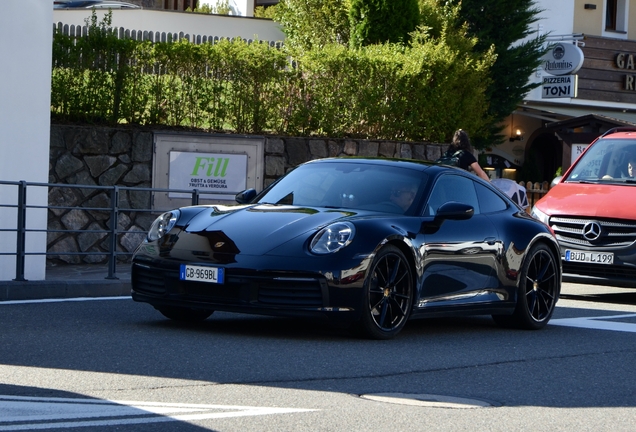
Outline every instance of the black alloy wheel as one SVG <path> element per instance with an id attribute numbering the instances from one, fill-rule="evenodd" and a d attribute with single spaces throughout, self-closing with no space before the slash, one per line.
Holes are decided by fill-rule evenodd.
<path id="1" fill-rule="evenodd" d="M 156 309 L 166 317 L 173 320 L 185 322 L 199 322 L 204 320 L 208 318 L 213 312 L 212 310 L 200 309 L 195 309 L 179 307 L 173 307 L 163 306 Z"/>
<path id="2" fill-rule="evenodd" d="M 497 315 L 493 317 L 498 324 L 505 326 L 526 329 L 539 329 L 544 327 L 548 322 L 553 314 L 560 291 L 561 280 L 560 278 L 558 264 L 551 250 L 545 244 L 536 244 L 529 252 L 521 274 L 516 308 L 513 314 L 509 316 Z"/>
<path id="3" fill-rule="evenodd" d="M 401 330 L 410 316 L 413 298 L 413 276 L 411 268 L 403 253 L 397 247 L 390 245 L 381 249 L 376 256 L 367 276 L 364 286 L 364 292 L 365 296 L 363 305 L 362 316 L 358 324 L 361 332 L 364 336 L 374 339 L 390 339 L 396 336 Z"/>

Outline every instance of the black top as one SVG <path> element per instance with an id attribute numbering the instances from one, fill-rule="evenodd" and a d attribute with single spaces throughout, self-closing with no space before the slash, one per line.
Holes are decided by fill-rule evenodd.
<path id="1" fill-rule="evenodd" d="M 459 159 L 458 166 L 463 169 L 469 171 L 470 171 L 470 166 L 477 161 L 473 154 L 467 151 L 462 151 L 459 157 Z"/>

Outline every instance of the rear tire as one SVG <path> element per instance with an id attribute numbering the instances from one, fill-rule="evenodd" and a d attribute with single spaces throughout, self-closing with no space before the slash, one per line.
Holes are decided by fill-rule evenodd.
<path id="1" fill-rule="evenodd" d="M 163 306 L 157 309 L 161 314 L 170 319 L 183 322 L 199 322 L 204 320 L 208 318 L 213 312 L 212 310 L 200 309 L 195 309 L 179 307 L 171 307 Z"/>
<path id="2" fill-rule="evenodd" d="M 534 330 L 543 328 L 551 318 L 560 292 L 560 287 L 559 267 L 552 251 L 545 244 L 537 244 L 532 247 L 526 258 L 519 283 L 516 306 L 512 315 L 493 315 L 494 321 L 500 326 Z"/>
<path id="3" fill-rule="evenodd" d="M 357 329 L 361 335 L 368 338 L 384 340 L 393 338 L 401 331 L 410 316 L 414 294 L 412 270 L 404 254 L 397 247 L 389 245 L 379 251 L 374 260 L 364 284 L 364 298 L 362 304 L 362 315 L 360 320 L 357 324 Z"/>

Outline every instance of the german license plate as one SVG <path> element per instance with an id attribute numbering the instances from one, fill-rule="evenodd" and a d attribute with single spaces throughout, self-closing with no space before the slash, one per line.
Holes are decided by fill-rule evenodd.
<path id="1" fill-rule="evenodd" d="M 224 282 L 224 269 L 220 268 L 204 266 L 198 266 L 182 264 L 180 267 L 180 280 L 201 282 L 223 284 Z"/>
<path id="2" fill-rule="evenodd" d="M 581 251 L 573 250 L 566 250 L 564 260 L 571 262 L 577 262 L 599 264 L 606 264 L 610 265 L 613 264 L 614 257 L 614 253 L 600 252 Z"/>

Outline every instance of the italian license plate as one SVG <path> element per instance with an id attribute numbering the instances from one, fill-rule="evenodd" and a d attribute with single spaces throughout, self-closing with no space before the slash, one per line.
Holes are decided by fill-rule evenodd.
<path id="1" fill-rule="evenodd" d="M 198 266 L 182 264 L 180 267 L 180 280 L 224 284 L 224 269 L 220 268 L 204 266 Z"/>
<path id="2" fill-rule="evenodd" d="M 600 252 L 581 251 L 571 250 L 565 250 L 565 261 L 574 262 L 590 263 L 599 264 L 606 264 L 610 265 L 613 264 L 614 257 L 614 253 Z"/>

